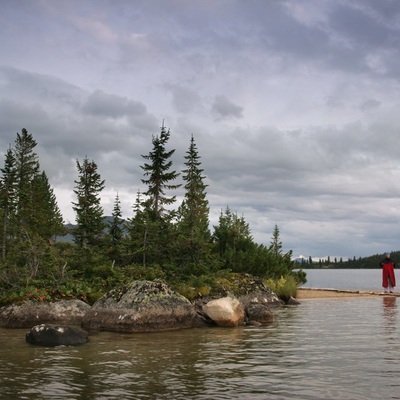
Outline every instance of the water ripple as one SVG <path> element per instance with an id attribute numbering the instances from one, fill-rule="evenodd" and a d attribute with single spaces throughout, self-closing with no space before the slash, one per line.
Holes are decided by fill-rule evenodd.
<path id="1" fill-rule="evenodd" d="M 398 336 L 400 325 L 396 301 L 383 298 L 316 301 L 304 301 L 299 307 L 285 307 L 276 311 L 276 321 L 268 327 L 243 327 L 232 329 L 197 329 L 166 333 L 126 335 L 103 333 L 93 336 L 87 345 L 75 347 L 42 348 L 28 345 L 24 342 L 25 330 L 0 330 L 0 373 L 1 397 L 28 399 L 34 398 L 115 399 L 153 400 L 164 399 L 222 400 L 227 399 L 335 399 L 399 399 L 400 347 Z"/>

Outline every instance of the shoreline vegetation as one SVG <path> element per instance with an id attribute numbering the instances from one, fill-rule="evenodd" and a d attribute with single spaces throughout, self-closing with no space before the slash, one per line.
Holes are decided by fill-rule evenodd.
<path id="1" fill-rule="evenodd" d="M 353 298 L 377 296 L 381 296 L 400 297 L 400 292 L 389 293 L 385 293 L 381 290 L 370 291 L 364 290 L 349 290 L 335 289 L 313 288 L 298 288 L 296 299 L 299 300 L 320 299 L 337 298 Z"/>

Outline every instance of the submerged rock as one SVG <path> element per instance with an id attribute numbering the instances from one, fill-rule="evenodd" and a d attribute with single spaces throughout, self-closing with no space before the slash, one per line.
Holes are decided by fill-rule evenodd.
<path id="1" fill-rule="evenodd" d="M 85 344 L 88 340 L 88 333 L 82 329 L 75 327 L 58 325 L 48 324 L 42 324 L 33 327 L 26 333 L 26 341 L 31 344 L 43 346 L 58 346 L 63 345 L 68 346 Z"/>
<path id="2" fill-rule="evenodd" d="M 91 307 L 86 303 L 80 300 L 62 300 L 52 303 L 28 301 L 20 305 L 15 304 L 6 306 L 0 308 L 0 327 L 11 328 L 29 328 L 39 324 L 52 323 L 70 325 L 80 325 L 83 317 Z"/>
<path id="3" fill-rule="evenodd" d="M 194 307 L 189 300 L 174 291 L 166 284 L 160 281 L 134 281 L 129 284 L 112 290 L 98 300 L 86 314 L 82 321 L 82 328 L 89 330 L 99 330 L 130 333 L 164 331 L 204 326 L 204 322 L 196 312 Z"/>
<path id="4" fill-rule="evenodd" d="M 274 315 L 271 310 L 270 307 L 264 304 L 256 303 L 252 303 L 245 307 L 247 322 L 248 325 L 264 325 L 272 323 L 274 320 Z"/>

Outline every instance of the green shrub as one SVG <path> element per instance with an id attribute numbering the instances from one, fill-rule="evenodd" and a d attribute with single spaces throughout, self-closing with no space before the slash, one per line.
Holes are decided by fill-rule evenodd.
<path id="1" fill-rule="evenodd" d="M 266 284 L 279 298 L 286 302 L 292 297 L 297 297 L 297 291 L 298 287 L 297 285 L 297 281 L 295 277 L 291 275 L 287 276 L 282 276 L 278 279 L 267 279 Z"/>

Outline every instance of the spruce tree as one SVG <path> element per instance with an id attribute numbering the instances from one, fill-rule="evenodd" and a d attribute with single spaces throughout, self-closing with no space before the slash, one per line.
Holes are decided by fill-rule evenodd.
<path id="1" fill-rule="evenodd" d="M 93 160 L 89 161 L 86 156 L 81 164 L 77 159 L 76 163 L 78 172 L 78 179 L 74 181 L 76 185 L 74 191 L 78 201 L 72 203 L 73 209 L 76 213 L 76 220 L 77 226 L 72 232 L 75 243 L 85 249 L 93 246 L 99 243 L 100 238 L 102 237 L 105 226 L 103 214 L 103 209 L 101 206 L 100 192 L 105 188 L 105 182 L 97 171 L 97 165 Z"/>
<path id="2" fill-rule="evenodd" d="M 277 224 L 275 224 L 269 248 L 272 253 L 276 256 L 277 256 L 281 255 L 282 251 L 282 243 L 280 239 L 280 232 L 278 227 Z"/>
<path id="3" fill-rule="evenodd" d="M 4 168 L 1 169 L 2 175 L 0 182 L 0 189 L 1 229 L 2 245 L 1 256 L 3 260 L 6 256 L 9 238 L 12 237 L 11 231 L 12 227 L 12 221 L 15 215 L 17 200 L 17 177 L 16 162 L 14 154 L 11 148 L 9 148 L 6 153 L 5 157 Z"/>
<path id="4" fill-rule="evenodd" d="M 171 254 L 175 242 L 173 221 L 176 215 L 174 210 L 167 208 L 176 202 L 176 195 L 169 196 L 167 192 L 178 189 L 181 185 L 171 183 L 180 175 L 175 171 L 171 170 L 172 162 L 171 158 L 175 150 L 166 151 L 166 146 L 170 137 L 170 130 L 167 131 L 163 123 L 160 135 L 153 137 L 152 141 L 153 147 L 152 151 L 147 155 L 141 155 L 144 159 L 150 161 L 145 163 L 141 167 L 144 172 L 145 179 L 141 182 L 147 186 L 147 190 L 143 193 L 146 198 L 142 204 L 146 223 L 144 227 L 143 235 L 144 239 L 143 252 L 144 259 L 161 264 L 171 261 Z"/>
<path id="5" fill-rule="evenodd" d="M 243 216 L 239 217 L 236 213 L 232 213 L 228 206 L 225 211 L 220 213 L 219 221 L 219 225 L 214 226 L 213 241 L 215 247 L 215 251 L 218 252 L 223 266 L 228 269 L 238 272 L 248 272 L 248 261 L 249 253 L 253 251 L 255 248 L 249 225 L 245 220 Z"/>
<path id="6" fill-rule="evenodd" d="M 58 235 L 66 234 L 63 224 L 63 218 L 57 203 L 56 197 L 52 188 L 49 183 L 48 178 L 44 170 L 41 173 L 36 175 L 32 182 L 32 199 L 34 204 L 36 205 L 34 213 L 32 213 L 30 220 L 30 226 L 34 227 L 37 234 L 46 241 L 55 240 Z"/>
<path id="7" fill-rule="evenodd" d="M 210 249 L 210 242 L 211 236 L 209 228 L 209 211 L 208 202 L 206 198 L 206 190 L 207 186 L 204 182 L 205 176 L 202 175 L 204 171 L 201 167 L 201 163 L 196 144 L 192 134 L 189 148 L 185 156 L 185 168 L 182 172 L 182 177 L 184 181 L 185 194 L 184 199 L 178 211 L 179 219 L 179 248 L 181 257 L 180 264 L 192 264 L 190 273 L 197 273 L 206 272 L 201 270 L 195 271 L 201 263 L 210 265 L 211 262 L 208 256 Z"/>
<path id="8" fill-rule="evenodd" d="M 169 151 L 166 150 L 166 146 L 170 137 L 170 133 L 163 124 L 161 128 L 161 134 L 152 138 L 153 150 L 147 155 L 142 155 L 143 158 L 150 161 L 141 167 L 144 172 L 145 179 L 141 182 L 147 186 L 147 190 L 143 193 L 147 198 L 144 203 L 145 207 L 150 213 L 153 219 L 157 221 L 167 218 L 172 214 L 165 207 L 171 205 L 176 201 L 176 196 L 167 196 L 166 191 L 174 190 L 180 188 L 179 184 L 171 184 L 180 174 L 175 171 L 171 171 L 172 163 L 171 158 L 175 151 L 174 149 Z"/>
<path id="9" fill-rule="evenodd" d="M 17 133 L 17 137 L 15 143 L 15 148 L 14 153 L 16 164 L 18 188 L 16 209 L 16 213 L 18 228 L 26 233 L 29 228 L 29 220 L 31 216 L 35 211 L 36 206 L 33 202 L 32 197 L 32 181 L 39 172 L 39 165 L 38 156 L 34 151 L 37 143 L 24 127 L 21 132 L 21 134 Z"/>
<path id="10" fill-rule="evenodd" d="M 186 192 L 180 210 L 182 225 L 187 232 L 189 236 L 193 238 L 195 234 L 203 237 L 204 239 L 209 240 L 210 236 L 209 225 L 209 212 L 208 201 L 206 198 L 206 191 L 207 186 L 204 182 L 205 176 L 202 175 L 204 171 L 201 167 L 200 157 L 192 134 L 189 148 L 185 157 L 185 163 L 186 169 L 183 170 L 183 179 L 185 183 L 184 187 Z"/>
<path id="11" fill-rule="evenodd" d="M 114 205 L 111 217 L 112 217 L 108 224 L 108 235 L 111 245 L 110 254 L 113 258 L 119 255 L 121 243 L 124 235 L 124 222 L 122 218 L 121 204 L 118 193 L 117 194 L 114 203 Z"/>
<path id="12" fill-rule="evenodd" d="M 133 209 L 134 214 L 133 218 L 128 219 L 127 228 L 128 232 L 127 245 L 130 260 L 135 263 L 140 263 L 144 266 L 146 266 L 146 255 L 148 248 L 148 227 L 150 223 L 147 213 L 144 209 L 140 191 L 138 191 Z"/>

